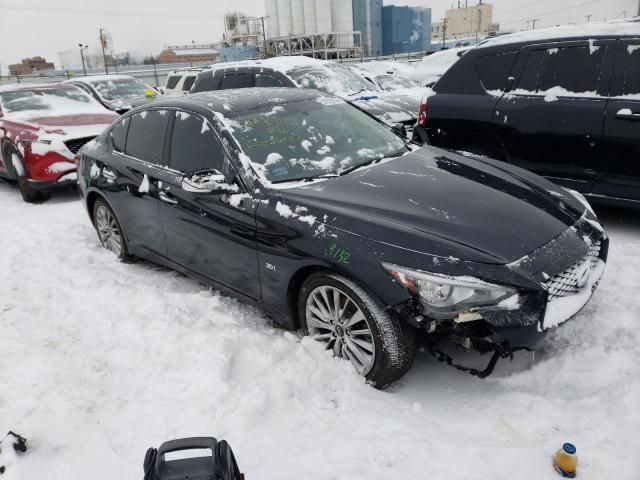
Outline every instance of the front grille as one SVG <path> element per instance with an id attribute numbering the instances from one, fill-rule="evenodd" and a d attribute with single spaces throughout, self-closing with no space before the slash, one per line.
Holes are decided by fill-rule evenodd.
<path id="1" fill-rule="evenodd" d="M 580 280 L 580 276 L 584 273 L 585 263 L 587 263 L 588 272 L 589 276 L 599 260 L 601 244 L 599 240 L 591 245 L 588 253 L 580 260 L 562 272 L 558 273 L 546 280 L 543 284 L 548 291 L 548 297 L 550 301 L 556 298 L 565 297 L 576 293 L 581 289 Z"/>
<path id="2" fill-rule="evenodd" d="M 83 138 L 75 139 L 64 142 L 66 146 L 74 155 L 87 143 L 95 138 L 96 137 L 85 137 Z"/>

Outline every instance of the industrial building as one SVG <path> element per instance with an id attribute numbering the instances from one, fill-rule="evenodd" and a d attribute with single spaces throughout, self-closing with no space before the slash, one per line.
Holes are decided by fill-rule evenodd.
<path id="1" fill-rule="evenodd" d="M 459 0 L 457 8 L 447 10 L 443 21 L 433 23 L 432 36 L 432 40 L 434 44 L 438 44 L 443 43 L 443 38 L 448 39 L 459 39 L 471 37 L 476 37 L 481 38 L 486 36 L 490 33 L 498 30 L 499 26 L 493 23 L 492 17 L 493 11 L 493 5 L 484 3 L 480 0 L 477 5 L 469 6 L 467 0 L 465 0 L 464 7 Z"/>
<path id="2" fill-rule="evenodd" d="M 315 56 L 335 57 L 380 55 L 382 51 L 382 0 L 265 0 L 265 7 L 268 25 L 267 31 L 270 45 L 276 54 L 311 54 Z"/>
<path id="3" fill-rule="evenodd" d="M 382 8 L 382 43 L 383 55 L 389 55 L 416 52 L 424 52 L 430 50 L 431 46 L 431 8 L 399 6 L 386 6 Z"/>

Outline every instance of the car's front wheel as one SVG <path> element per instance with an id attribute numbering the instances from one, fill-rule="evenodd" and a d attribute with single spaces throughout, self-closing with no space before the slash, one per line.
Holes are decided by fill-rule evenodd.
<path id="1" fill-rule="evenodd" d="M 34 189 L 29 185 L 25 163 L 23 158 L 16 148 L 11 145 L 6 145 L 4 152 L 4 158 L 7 164 L 13 171 L 18 188 L 24 201 L 30 203 L 38 202 L 45 199 L 45 195 Z"/>
<path id="2" fill-rule="evenodd" d="M 130 259 L 130 255 L 128 251 L 125 239 L 120 225 L 112 209 L 102 200 L 96 200 L 93 209 L 93 221 L 100 241 L 103 247 L 114 253 L 120 261 L 126 261 Z"/>
<path id="3" fill-rule="evenodd" d="M 323 342 L 328 350 L 332 350 L 334 355 L 350 361 L 358 373 L 366 378 L 368 382 L 378 388 L 383 388 L 402 377 L 409 369 L 415 355 L 415 331 L 399 318 L 384 311 L 363 288 L 345 277 L 327 272 L 312 274 L 303 284 L 299 297 L 299 315 L 304 331 L 314 339 Z"/>

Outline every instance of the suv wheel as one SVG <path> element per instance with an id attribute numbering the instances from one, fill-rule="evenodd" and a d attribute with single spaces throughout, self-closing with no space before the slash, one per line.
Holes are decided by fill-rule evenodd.
<path id="1" fill-rule="evenodd" d="M 305 333 L 314 339 L 325 343 L 327 349 L 333 351 L 334 355 L 350 361 L 358 373 L 366 378 L 368 382 L 377 388 L 383 388 L 402 377 L 408 371 L 415 355 L 415 331 L 400 319 L 383 311 L 363 288 L 342 276 L 326 272 L 313 274 L 304 283 L 299 295 L 298 311 Z"/>

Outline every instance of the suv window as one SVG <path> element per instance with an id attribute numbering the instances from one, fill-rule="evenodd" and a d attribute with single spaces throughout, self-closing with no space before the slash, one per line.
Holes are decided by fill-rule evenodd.
<path id="1" fill-rule="evenodd" d="M 159 164 L 163 164 L 163 152 L 165 133 L 168 120 L 170 116 L 166 110 L 146 110 L 129 117 L 130 121 L 129 132 L 126 143 L 125 153 L 131 156 L 150 163 Z"/>
<path id="2" fill-rule="evenodd" d="M 505 86 L 506 80 L 510 73 L 518 53 L 516 52 L 506 52 L 508 53 L 497 54 L 480 57 L 475 61 L 476 70 L 485 90 L 503 90 Z"/>
<path id="3" fill-rule="evenodd" d="M 216 169 L 223 172 L 224 156 L 224 151 L 213 130 L 212 126 L 200 116 L 179 110 L 176 114 L 170 144 L 170 167 L 186 174 L 205 169 Z"/>
<path id="4" fill-rule="evenodd" d="M 522 73 L 519 88 L 532 91 L 545 91 L 554 87 L 560 87 L 570 92 L 596 92 L 606 47 L 602 46 L 569 46 L 534 51 L 530 53 Z"/>
<path id="5" fill-rule="evenodd" d="M 114 150 L 120 152 L 124 152 L 126 139 L 127 135 L 127 131 L 129 126 L 129 117 L 123 119 L 115 125 L 112 129 L 110 133 Z"/>
<path id="6" fill-rule="evenodd" d="M 255 75 L 255 87 L 285 87 L 286 85 L 274 76 L 270 74 L 263 74 L 260 73 Z"/>
<path id="7" fill-rule="evenodd" d="M 176 86 L 181 77 L 179 75 L 177 76 L 169 76 L 166 82 L 165 88 L 170 89 L 174 89 Z"/>
<path id="8" fill-rule="evenodd" d="M 636 44 L 634 45 L 628 45 L 626 48 L 627 55 L 626 55 L 623 90 L 623 95 L 640 94 L 640 44 Z"/>
<path id="9" fill-rule="evenodd" d="M 182 89 L 184 91 L 189 91 L 191 88 L 194 82 L 196 77 L 194 76 L 189 76 L 185 78 L 184 83 Z"/>
<path id="10" fill-rule="evenodd" d="M 222 80 L 221 89 L 227 89 L 248 88 L 253 87 L 253 79 L 251 74 L 225 74 Z"/>

